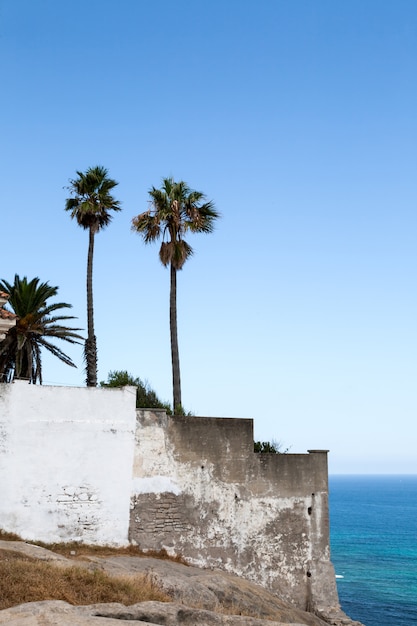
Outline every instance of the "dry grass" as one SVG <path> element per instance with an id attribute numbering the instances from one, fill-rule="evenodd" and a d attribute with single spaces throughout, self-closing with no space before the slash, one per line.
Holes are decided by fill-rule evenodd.
<path id="1" fill-rule="evenodd" d="M 105 546 L 86 544 L 79 542 L 53 543 L 47 543 L 39 541 L 26 541 L 16 534 L 0 529 L 0 540 L 9 541 L 20 541 L 45 548 L 68 558 L 79 558 L 83 556 L 132 556 L 149 557 L 164 560 L 168 560 L 186 565 L 188 565 L 181 555 L 170 556 L 165 549 L 157 550 L 142 550 L 139 546 L 131 544 L 125 547 L 117 548 L 109 546 Z"/>
<path id="2" fill-rule="evenodd" d="M 150 557 L 164 560 L 168 560 L 188 565 L 181 556 L 170 556 L 164 548 L 158 551 L 152 550 L 142 550 L 139 546 L 131 545 L 120 548 L 79 543 L 80 542 L 56 543 L 49 544 L 41 542 L 29 542 L 69 558 L 81 558 L 84 556 L 125 556 Z"/>
<path id="3" fill-rule="evenodd" d="M 151 600 L 171 603 L 173 599 L 162 590 L 151 574 L 141 574 L 121 576 L 112 576 L 100 570 L 93 571 L 82 566 L 71 566 L 55 565 L 49 562 L 36 559 L 11 550 L 0 548 L 0 610 L 28 602 L 47 600 L 63 600 L 73 605 L 84 605 L 113 602 L 117 602 L 128 606 L 136 603 Z M 39 546 L 76 561 L 89 556 L 140 556 L 171 560 L 186 564 L 182 557 L 170 557 L 165 550 L 157 551 L 143 551 L 138 546 L 130 545 L 124 548 L 117 548 L 84 544 L 77 542 L 47 544 L 42 542 L 27 542 Z M 239 615 L 278 621 L 283 617 L 282 612 L 269 611 L 265 613 L 223 598 L 213 611 L 225 615 Z M 6 541 L 23 541 L 19 536 L 0 529 L 0 539 Z M 197 601 L 189 604 L 194 608 L 207 608 Z"/>
<path id="4" fill-rule="evenodd" d="M 0 540 L 9 541 L 22 541 L 21 537 L 14 533 L 6 531 L 2 529 L 0 529 Z"/>
<path id="5" fill-rule="evenodd" d="M 121 576 L 111 576 L 100 570 L 90 571 L 80 566 L 63 567 L 25 557 L 15 552 L 6 550 L 0 550 L 0 610 L 23 603 L 45 600 L 63 600 L 73 605 L 84 605 L 98 603 L 117 602 L 128 605 L 149 600 L 164 601 L 171 600 L 158 586 L 150 575 Z"/>

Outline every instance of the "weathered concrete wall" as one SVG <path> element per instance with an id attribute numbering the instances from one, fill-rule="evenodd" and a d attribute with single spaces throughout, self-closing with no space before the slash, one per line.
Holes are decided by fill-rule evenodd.
<path id="1" fill-rule="evenodd" d="M 138 411 L 134 465 L 134 475 L 130 538 L 146 549 L 166 549 L 169 553 L 182 555 L 192 564 L 204 567 L 217 567 L 253 580 L 284 596 L 298 607 L 310 610 L 339 606 L 333 568 L 330 561 L 328 512 L 327 455 L 325 451 L 282 455 L 253 453 L 253 429 L 252 420 L 193 417 L 170 417 L 161 411 Z"/>
<path id="2" fill-rule="evenodd" d="M 50 387 L 29 385 L 21 380 L 11 384 L 0 384 L 0 528 L 16 533 L 26 539 L 36 539 L 48 542 L 78 540 L 90 543 L 126 544 L 128 539 L 129 514 L 135 426 L 135 389 L 127 387 L 118 390 L 110 389 Z"/>

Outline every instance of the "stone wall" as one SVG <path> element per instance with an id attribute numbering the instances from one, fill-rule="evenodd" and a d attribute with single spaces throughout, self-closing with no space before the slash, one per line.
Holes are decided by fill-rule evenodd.
<path id="1" fill-rule="evenodd" d="M 130 539 L 137 542 L 143 549 L 164 550 L 173 555 L 181 555 L 192 565 L 220 568 L 255 581 L 291 601 L 299 608 L 319 610 L 339 605 L 333 567 L 330 561 L 328 506 L 327 451 L 312 451 L 308 454 L 254 454 L 253 449 L 253 420 L 168 416 L 162 411 L 138 411 L 133 476 L 133 492 L 130 529 Z"/>
<path id="2" fill-rule="evenodd" d="M 303 609 L 328 612 L 329 608 L 338 604 L 334 572 L 330 559 L 328 513 L 327 452 L 314 450 L 307 454 L 254 454 L 253 449 L 253 420 L 197 417 L 169 417 L 162 411 L 135 411 L 135 388 L 109 389 L 49 387 L 18 382 L 0 385 L 0 528 L 16 533 L 25 539 L 48 542 L 79 541 L 98 544 L 126 545 L 130 539 L 146 550 L 166 549 L 171 555 L 180 555 L 193 565 L 219 568 L 259 583 Z"/>

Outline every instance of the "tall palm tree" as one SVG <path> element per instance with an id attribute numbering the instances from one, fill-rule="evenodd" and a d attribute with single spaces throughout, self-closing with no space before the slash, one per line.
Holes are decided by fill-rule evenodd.
<path id="1" fill-rule="evenodd" d="M 62 340 L 72 344 L 79 343 L 83 338 L 75 332 L 81 329 L 64 326 L 58 322 L 74 319 L 74 316 L 54 315 L 55 312 L 67 308 L 71 308 L 70 304 L 58 302 L 48 303 L 49 298 L 56 296 L 59 287 L 50 286 L 47 282 L 42 284 L 39 278 L 35 278 L 30 281 L 15 274 L 14 283 L 10 284 L 5 280 L 0 281 L 0 289 L 9 295 L 8 303 L 17 317 L 17 324 L 9 330 L 5 338 L 0 344 L 0 382 L 10 382 L 15 378 L 21 378 L 28 379 L 30 383 L 42 382 L 41 348 L 44 348 L 69 366 L 76 367 L 71 358 L 59 348 L 50 342 L 49 338 Z"/>
<path id="2" fill-rule="evenodd" d="M 77 178 L 70 181 L 70 187 L 71 197 L 66 200 L 65 210 L 71 212 L 71 218 L 76 219 L 78 225 L 85 229 L 89 230 L 89 243 L 87 265 L 87 308 L 88 334 L 85 344 L 86 380 L 87 386 L 97 386 L 97 345 L 94 327 L 93 290 L 93 269 L 94 237 L 97 232 L 105 227 L 111 222 L 112 218 L 110 211 L 121 211 L 120 203 L 111 194 L 112 189 L 118 185 L 116 181 L 108 177 L 108 170 L 101 166 L 89 167 L 85 173 L 77 171 Z"/>
<path id="3" fill-rule="evenodd" d="M 162 241 L 159 253 L 160 260 L 165 267 L 170 265 L 170 321 L 173 397 L 173 409 L 175 413 L 182 409 L 180 371 L 177 326 L 177 271 L 182 269 L 185 262 L 193 253 L 193 249 L 184 239 L 184 235 L 189 231 L 193 233 L 212 233 L 214 226 L 214 222 L 219 216 L 212 201 L 204 202 L 205 194 L 190 189 L 184 181 L 176 182 L 171 178 L 163 178 L 161 189 L 151 188 L 149 192 L 151 208 L 132 219 L 132 230 L 141 233 L 145 243 L 151 243 L 162 237 Z"/>

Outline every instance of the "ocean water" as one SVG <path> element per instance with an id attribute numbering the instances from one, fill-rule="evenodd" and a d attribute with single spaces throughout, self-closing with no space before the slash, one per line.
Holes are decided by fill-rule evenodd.
<path id="1" fill-rule="evenodd" d="M 360 621 L 366 626 L 410 626 L 417 623 L 417 476 L 329 476 L 330 497 L 329 502 L 330 516 L 331 558 L 336 570 L 338 592 L 342 609 L 353 619 Z"/>

